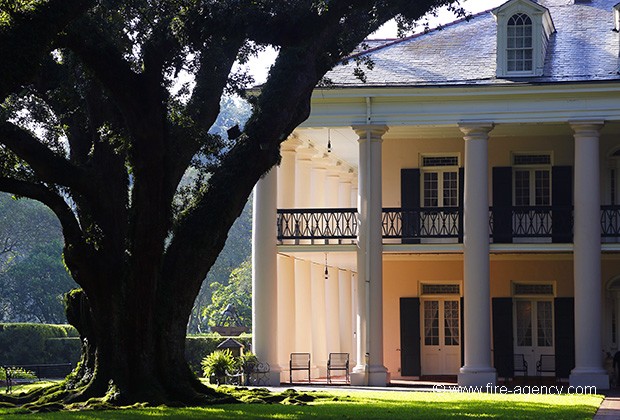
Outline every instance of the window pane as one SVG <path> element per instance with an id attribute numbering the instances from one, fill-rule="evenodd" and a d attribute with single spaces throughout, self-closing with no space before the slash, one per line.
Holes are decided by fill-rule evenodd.
<path id="1" fill-rule="evenodd" d="M 424 341 L 425 345 L 439 345 L 439 301 L 424 301 Z"/>
<path id="2" fill-rule="evenodd" d="M 530 301 L 516 301 L 517 335 L 517 346 L 532 346 L 532 326 L 531 317 L 532 309 Z"/>
<path id="3" fill-rule="evenodd" d="M 424 207 L 438 207 L 438 172 L 424 172 Z"/>
<path id="4" fill-rule="evenodd" d="M 515 206 L 530 206 L 530 183 L 529 179 L 530 174 L 529 171 L 524 171 L 520 170 L 514 172 L 515 178 Z"/>
<path id="5" fill-rule="evenodd" d="M 540 206 L 547 206 L 551 204 L 550 187 L 550 174 L 548 170 L 535 170 L 535 205 Z"/>
<path id="6" fill-rule="evenodd" d="M 449 206 L 453 207 L 458 206 L 458 191 L 457 172 L 443 172 L 443 206 Z"/>
<path id="7" fill-rule="evenodd" d="M 549 301 L 537 301 L 537 345 L 543 347 L 549 347 L 553 346 L 552 312 L 552 303 Z"/>
<path id="8" fill-rule="evenodd" d="M 459 333 L 460 329 L 459 324 L 459 301 L 444 301 L 444 337 L 445 345 L 452 346 L 459 346 Z"/>

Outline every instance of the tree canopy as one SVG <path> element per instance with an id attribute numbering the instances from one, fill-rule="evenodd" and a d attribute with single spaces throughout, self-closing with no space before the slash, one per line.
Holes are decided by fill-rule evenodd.
<path id="1" fill-rule="evenodd" d="M 97 0 L 1 1 L 0 54 L 0 93 L 4 101 L 0 115 L 0 190 L 42 202 L 54 212 L 63 228 L 65 264 L 82 290 L 67 296 L 67 317 L 78 329 L 84 341 L 82 362 L 69 390 L 61 386 L 44 400 L 70 402 L 105 396 L 108 403 L 123 404 L 138 402 L 195 404 L 207 402 L 214 392 L 195 379 L 183 357 L 186 325 L 201 284 L 225 243 L 229 229 L 242 210 L 256 181 L 280 160 L 279 146 L 309 114 L 312 91 L 328 70 L 349 54 L 367 35 L 398 14 L 405 21 L 419 18 L 430 9 L 453 1 L 441 0 L 303 0 L 285 1 L 263 0 Z M 249 97 L 253 112 L 242 130 L 229 130 L 227 137 L 209 133 L 219 114 L 222 94 L 235 93 L 244 96 L 251 79 L 246 72 L 232 70 L 266 45 L 279 49 L 267 81 Z M 180 185 L 190 167 L 197 174 L 190 185 Z"/>

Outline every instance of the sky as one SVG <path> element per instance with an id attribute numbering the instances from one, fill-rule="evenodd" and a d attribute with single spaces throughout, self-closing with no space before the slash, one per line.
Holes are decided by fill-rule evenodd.
<path id="1" fill-rule="evenodd" d="M 277 55 L 275 50 L 269 49 L 261 54 L 257 57 L 250 60 L 248 64 L 250 71 L 255 80 L 255 84 L 260 84 L 265 82 L 270 67 Z M 506 2 L 508 0 L 461 0 L 461 4 L 469 13 L 473 14 L 494 8 Z M 397 29 L 395 22 L 392 21 L 387 23 L 377 31 L 369 36 L 370 39 L 376 39 L 395 38 Z M 439 11 L 437 18 L 429 18 L 430 27 L 435 27 L 439 24 L 445 24 L 457 19 L 454 14 L 444 9 Z"/>

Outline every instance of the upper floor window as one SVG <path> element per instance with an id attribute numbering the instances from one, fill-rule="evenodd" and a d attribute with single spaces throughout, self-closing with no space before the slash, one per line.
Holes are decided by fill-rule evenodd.
<path id="1" fill-rule="evenodd" d="M 544 72 L 545 59 L 551 35 L 556 31 L 548 9 L 541 4 L 528 0 L 510 0 L 492 11 L 496 18 L 497 24 L 497 66 L 496 73 L 498 77 L 522 77 L 541 76 Z"/>
<path id="2" fill-rule="evenodd" d="M 520 13 L 514 15 L 508 20 L 507 29 L 507 72 L 531 72 L 533 68 L 533 52 L 532 29 L 532 21 L 528 15 Z"/>
<path id="3" fill-rule="evenodd" d="M 422 203 L 424 207 L 454 207 L 458 206 L 458 156 L 454 155 L 443 156 L 422 156 Z"/>
<path id="4" fill-rule="evenodd" d="M 513 154 L 513 202 L 515 206 L 547 206 L 551 205 L 551 154 Z"/>

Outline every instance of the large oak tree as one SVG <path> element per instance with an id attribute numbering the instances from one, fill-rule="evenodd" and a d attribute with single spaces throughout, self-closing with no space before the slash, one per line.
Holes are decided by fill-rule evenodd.
<path id="1" fill-rule="evenodd" d="M 451 0 L 124 0 L 1 1 L 0 95 L 5 99 L 0 120 L 0 190 L 37 200 L 52 209 L 63 227 L 65 264 L 83 291 L 67 296 L 67 318 L 78 327 L 85 343 L 82 365 L 72 381 L 73 389 L 60 388 L 45 400 L 69 402 L 104 396 L 120 405 L 145 400 L 154 403 L 199 403 L 207 401 L 210 391 L 192 375 L 184 358 L 185 330 L 195 297 L 257 180 L 280 160 L 279 146 L 309 114 L 311 93 L 323 76 L 372 32 L 395 16 L 414 19 Z M 234 62 L 242 61 L 266 44 L 280 49 L 267 81 L 250 97 L 254 112 L 241 132 L 232 131 L 229 140 L 208 133 L 219 112 L 221 96 L 227 92 L 241 92 L 248 80 L 245 74 L 232 71 Z M 189 167 L 196 167 L 198 175 L 190 187 L 178 188 Z M 183 74 L 187 84 L 176 83 Z"/>

